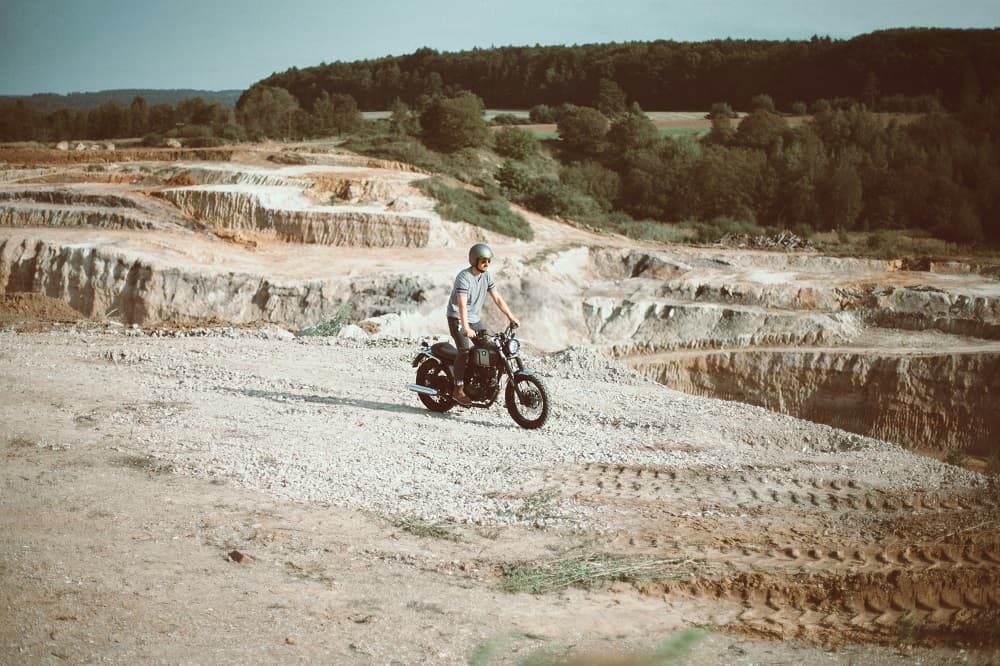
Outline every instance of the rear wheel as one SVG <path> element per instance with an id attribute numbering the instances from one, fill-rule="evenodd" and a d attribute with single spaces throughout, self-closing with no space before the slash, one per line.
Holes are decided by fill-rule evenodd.
<path id="1" fill-rule="evenodd" d="M 456 404 L 451 397 L 452 385 L 450 376 L 437 360 L 427 360 L 417 369 L 416 384 L 437 390 L 437 395 L 418 394 L 419 399 L 429 410 L 442 413 L 447 411 Z"/>
<path id="2" fill-rule="evenodd" d="M 523 428 L 532 429 L 541 427 L 547 419 L 549 411 L 549 399 L 546 387 L 540 376 L 533 375 L 520 375 L 507 383 L 505 394 L 505 401 L 508 412 L 516 423 Z"/>

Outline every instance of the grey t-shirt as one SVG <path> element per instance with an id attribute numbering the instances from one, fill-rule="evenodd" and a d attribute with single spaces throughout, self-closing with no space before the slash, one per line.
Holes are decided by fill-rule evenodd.
<path id="1" fill-rule="evenodd" d="M 447 307 L 447 317 L 459 320 L 459 314 L 456 297 L 467 298 L 467 315 L 469 325 L 480 321 L 481 310 L 486 298 L 487 293 L 495 290 L 495 284 L 489 271 L 482 272 L 478 277 L 474 275 L 472 266 L 460 271 L 456 277 Z"/>

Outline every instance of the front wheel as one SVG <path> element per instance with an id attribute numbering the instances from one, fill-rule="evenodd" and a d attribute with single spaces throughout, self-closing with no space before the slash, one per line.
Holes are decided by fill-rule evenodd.
<path id="1" fill-rule="evenodd" d="M 418 397 L 425 407 L 432 411 L 442 413 L 447 411 L 456 404 L 451 397 L 452 389 L 452 382 L 450 376 L 437 360 L 426 360 L 418 369 L 416 376 L 416 384 L 437 390 L 437 395 L 429 395 L 418 392 Z"/>
<path id="2" fill-rule="evenodd" d="M 549 411 L 549 396 L 545 385 L 540 376 L 532 375 L 520 375 L 507 382 L 505 394 L 505 401 L 508 412 L 515 422 L 524 429 L 535 429 L 541 427 L 547 419 Z"/>

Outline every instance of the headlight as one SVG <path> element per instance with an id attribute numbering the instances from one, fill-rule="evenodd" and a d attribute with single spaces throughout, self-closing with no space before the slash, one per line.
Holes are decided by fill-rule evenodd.
<path id="1" fill-rule="evenodd" d="M 505 348 L 506 354 L 509 356 L 513 356 L 517 354 L 519 350 L 520 345 L 518 340 L 511 338 L 506 341 Z"/>

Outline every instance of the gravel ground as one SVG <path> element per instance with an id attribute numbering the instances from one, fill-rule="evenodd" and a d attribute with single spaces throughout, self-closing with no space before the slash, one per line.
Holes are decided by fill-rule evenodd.
<path id="1" fill-rule="evenodd" d="M 552 467 L 598 463 L 670 467 L 675 469 L 760 470 L 775 478 L 799 473 L 804 460 L 832 475 L 847 476 L 879 489 L 975 486 L 980 478 L 955 467 L 914 455 L 900 447 L 741 404 L 685 395 L 652 383 L 590 349 L 572 348 L 545 356 L 527 356 L 525 361 L 546 378 L 554 406 L 548 424 L 535 432 L 518 428 L 500 402 L 489 409 L 454 409 L 443 415 L 428 412 L 404 386 L 414 379 L 410 364 L 419 340 L 378 339 L 358 341 L 329 338 L 294 338 L 281 331 L 225 328 L 150 336 L 136 330 L 65 331 L 33 336 L 3 333 L 0 342 L 4 357 L 21 359 L 20 370 L 30 376 L 73 377 L 83 372 L 129 396 L 126 403 L 75 404 L 71 418 L 118 437 L 124 454 L 152 456 L 183 474 L 235 483 L 285 499 L 335 505 L 380 513 L 473 524 L 518 524 L 526 496 L 544 490 L 542 471 Z M 565 504 L 560 514 L 568 523 L 595 525 L 586 508 Z M 31 358 L 46 355 L 53 346 L 62 350 L 66 361 L 57 367 L 35 367 Z"/>
<path id="2" fill-rule="evenodd" d="M 995 664 L 1000 555 L 995 530 L 998 503 L 981 476 L 910 453 L 899 447 L 737 403 L 688 396 L 652 383 L 587 348 L 572 348 L 548 355 L 526 352 L 526 363 L 544 375 L 553 400 L 552 417 L 539 431 L 519 429 L 502 406 L 434 414 L 406 389 L 419 340 L 295 337 L 278 329 L 139 330 L 83 327 L 36 333 L 0 332 L 0 444 L 5 463 L 0 472 L 0 597 L 9 617 L 0 626 L 0 663 L 149 663 L 468 663 L 474 653 L 497 645 L 497 664 L 522 664 L 535 654 L 629 655 L 699 628 L 688 663 Z M 561 566 L 666 566 L 653 581 L 614 579 L 542 593 L 499 591 L 510 572 L 525 564 L 553 571 Z"/>

